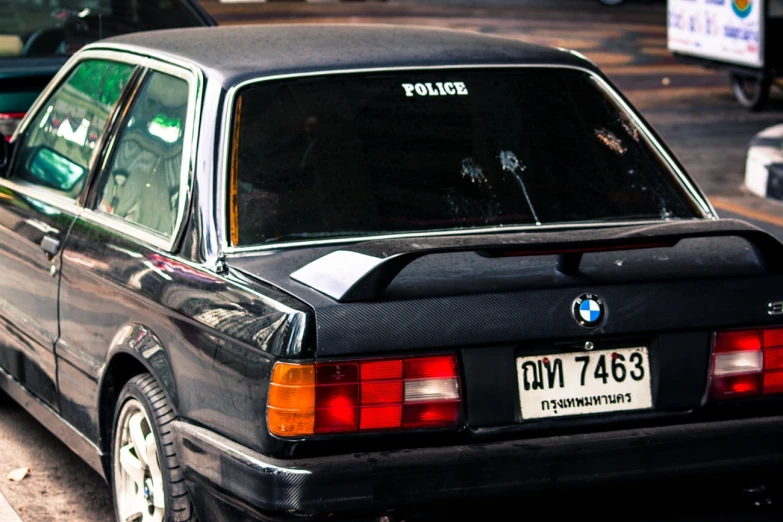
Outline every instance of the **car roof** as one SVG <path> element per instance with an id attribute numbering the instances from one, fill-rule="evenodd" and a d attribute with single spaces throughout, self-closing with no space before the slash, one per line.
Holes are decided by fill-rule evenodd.
<path id="1" fill-rule="evenodd" d="M 226 88 L 252 78 L 339 70 L 429 66 L 538 64 L 574 66 L 596 70 L 590 62 L 577 54 L 554 48 L 478 33 L 437 28 L 372 24 L 272 24 L 258 25 L 176 29 L 133 33 L 106 39 L 87 48 L 119 47 L 136 52 L 189 62 L 202 68 L 209 77 L 218 81 Z"/>

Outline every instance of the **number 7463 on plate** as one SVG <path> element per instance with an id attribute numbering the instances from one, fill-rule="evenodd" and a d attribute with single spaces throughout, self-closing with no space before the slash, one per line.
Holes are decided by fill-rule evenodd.
<path id="1" fill-rule="evenodd" d="M 652 407 L 649 353 L 645 346 L 610 350 L 518 357 L 516 363 L 522 419 L 529 419 L 611 412 L 616 411 L 647 409 Z"/>

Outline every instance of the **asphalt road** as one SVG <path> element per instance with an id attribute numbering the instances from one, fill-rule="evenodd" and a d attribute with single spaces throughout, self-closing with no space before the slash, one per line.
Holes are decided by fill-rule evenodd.
<path id="1" fill-rule="evenodd" d="M 16 403 L 0 391 L 0 491 L 25 522 L 108 522 L 114 520 L 112 502 L 109 489 L 103 479 Z M 28 476 L 18 483 L 5 479 L 10 471 L 27 466 L 31 468 Z"/>
<path id="2" fill-rule="evenodd" d="M 216 0 L 203 0 L 204 5 L 222 24 L 327 21 L 339 23 L 395 23 L 438 26 L 483 32 L 576 49 L 600 65 L 661 134 L 712 201 L 721 216 L 744 218 L 783 238 L 783 206 L 748 196 L 742 189 L 745 149 L 753 134 L 783 120 L 783 93 L 775 91 L 769 109 L 759 113 L 748 113 L 733 100 L 725 74 L 677 64 L 665 48 L 665 10 L 662 2 L 636 2 L 616 8 L 602 7 L 597 0 L 499 0 L 471 5 L 468 0 L 404 0 L 364 3 L 221 3 Z M 113 520 L 109 488 L 98 475 L 13 402 L 0 398 L 0 489 L 25 522 L 99 522 Z M 578 499 L 569 495 L 544 501 L 541 520 L 603 519 L 712 522 L 782 520 L 783 516 L 755 508 L 734 489 L 722 495 L 692 486 L 677 489 L 681 505 L 673 501 L 674 492 L 667 490 L 646 490 L 623 502 L 618 493 L 608 500 L 593 496 Z M 4 478 L 10 470 L 30 465 L 31 472 L 22 482 L 10 482 Z M 485 513 L 474 519 L 494 520 Z M 451 519 L 464 519 L 464 513 Z"/>

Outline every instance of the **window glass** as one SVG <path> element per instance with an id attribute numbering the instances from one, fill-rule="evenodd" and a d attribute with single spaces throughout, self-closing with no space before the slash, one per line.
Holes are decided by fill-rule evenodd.
<path id="1" fill-rule="evenodd" d="M 133 70 L 132 65 L 101 60 L 86 60 L 79 65 L 69 78 L 40 109 L 38 115 L 29 125 L 19 153 L 19 158 L 10 177 L 36 184 L 75 199 L 84 187 L 91 159 L 99 139 L 106 130 L 108 120 Z"/>
<path id="2" fill-rule="evenodd" d="M 187 123 L 188 84 L 185 80 L 154 71 L 146 81 L 133 105 L 125 126 L 118 138 L 109 166 L 102 181 L 98 207 L 101 211 L 115 215 L 166 236 L 171 236 L 177 218 L 183 161 L 184 130 Z"/>
<path id="3" fill-rule="evenodd" d="M 244 90 L 238 100 L 230 193 L 232 244 L 243 245 L 384 234 L 541 224 L 691 218 L 698 215 L 669 166 L 658 155 L 642 131 L 588 73 L 572 69 L 522 68 L 511 70 L 458 70 L 329 76 L 282 82 L 262 82 Z"/>
<path id="4" fill-rule="evenodd" d="M 89 43 L 113 36 L 142 31 L 207 25 L 207 20 L 194 9 L 195 2 L 188 0 L 1 0 L 0 5 L 0 60 L 34 58 L 69 55 Z"/>

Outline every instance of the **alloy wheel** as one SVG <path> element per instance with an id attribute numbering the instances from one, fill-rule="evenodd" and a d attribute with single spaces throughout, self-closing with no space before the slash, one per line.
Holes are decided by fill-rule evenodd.
<path id="1" fill-rule="evenodd" d="M 151 424 L 141 404 L 136 399 L 128 399 L 123 405 L 115 431 L 114 457 L 114 486 L 119 520 L 127 522 L 163 522 L 165 514 L 165 497 L 157 443 Z"/>

